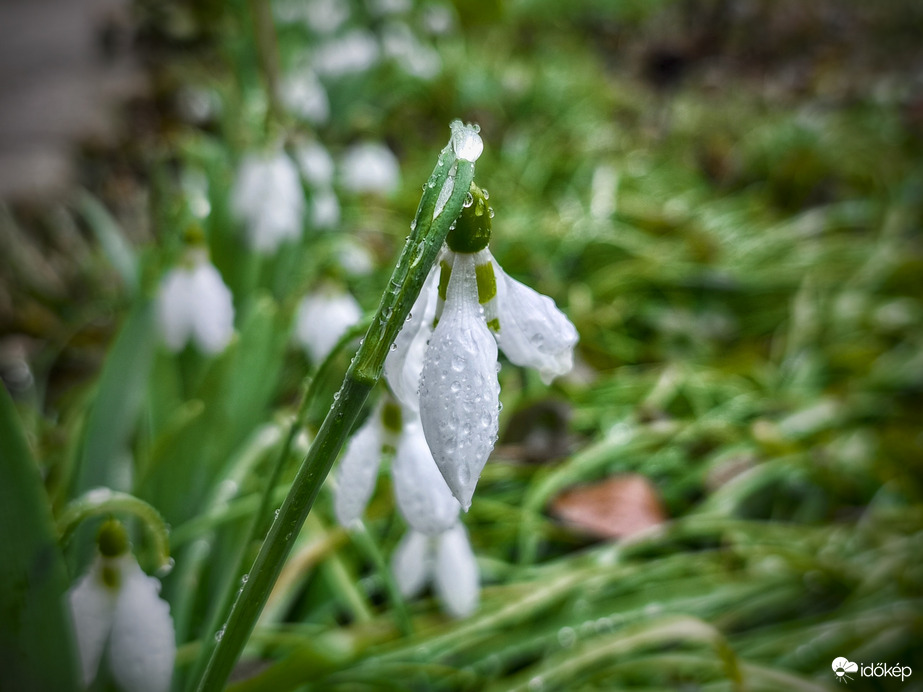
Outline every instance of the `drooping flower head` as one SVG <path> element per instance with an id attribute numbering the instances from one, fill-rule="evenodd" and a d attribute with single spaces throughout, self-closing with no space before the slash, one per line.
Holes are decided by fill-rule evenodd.
<path id="1" fill-rule="evenodd" d="M 173 351 L 181 351 L 190 340 L 205 354 L 213 355 L 222 352 L 233 336 L 234 309 L 231 292 L 224 283 L 219 272 L 209 260 L 207 250 L 202 246 L 193 246 L 188 249 L 181 265 L 169 270 L 161 281 L 156 302 L 156 313 L 160 334 L 167 347 Z"/>
<path id="2" fill-rule="evenodd" d="M 348 292 L 324 288 L 305 296 L 300 302 L 296 312 L 295 329 L 296 339 L 304 348 L 315 364 L 319 364 L 329 353 L 343 334 L 361 319 L 362 310 L 355 298 Z"/>
<path id="3" fill-rule="evenodd" d="M 498 345 L 513 364 L 536 368 L 546 383 L 573 368 L 573 350 L 579 338 L 575 328 L 549 297 L 543 296 L 505 274 L 488 250 L 493 212 L 487 203 L 488 193 L 473 184 L 461 214 L 449 232 L 437 270 L 431 273 L 411 313 L 412 317 L 399 334 L 385 364 L 385 375 L 397 397 L 409 407 L 419 406 L 424 434 L 440 471 L 460 504 L 467 510 L 481 472 L 496 441 L 499 421 Z M 480 143 L 461 139 L 467 132 L 452 133 L 455 148 L 473 148 Z M 436 214 L 442 212 L 437 201 Z"/>
<path id="4" fill-rule="evenodd" d="M 281 150 L 271 153 L 252 153 L 245 156 L 239 167 L 231 193 L 231 208 L 233 213 L 245 226 L 247 240 L 251 248 L 259 253 L 273 254 L 284 241 L 301 238 L 305 204 L 298 171 L 293 161 Z"/>
<path id="5" fill-rule="evenodd" d="M 99 533 L 97 554 L 89 570 L 67 594 L 74 624 L 84 685 L 88 686 L 95 680 L 104 657 L 115 681 L 126 692 L 166 692 L 170 686 L 176 651 L 175 635 L 168 604 L 159 598 L 160 582 L 144 573 L 130 551 L 125 530 L 117 521 L 111 520 L 104 523 Z"/>

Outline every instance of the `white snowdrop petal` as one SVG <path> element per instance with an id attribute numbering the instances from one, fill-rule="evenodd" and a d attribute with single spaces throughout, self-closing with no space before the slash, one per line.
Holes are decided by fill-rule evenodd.
<path id="1" fill-rule="evenodd" d="M 302 70 L 286 77 L 283 81 L 281 87 L 281 99 L 288 110 L 298 117 L 314 125 L 320 125 L 326 123 L 330 114 L 330 105 L 327 92 L 311 70 Z"/>
<path id="2" fill-rule="evenodd" d="M 296 152 L 296 159 L 304 179 L 312 186 L 326 187 L 332 184 L 334 175 L 334 163 L 332 157 L 324 146 L 316 141 L 300 146 Z"/>
<path id="3" fill-rule="evenodd" d="M 329 188 L 319 188 L 312 191 L 311 208 L 311 223 L 315 228 L 322 229 L 329 229 L 334 228 L 339 224 L 341 217 L 341 210 L 339 200 L 335 192 Z"/>
<path id="4" fill-rule="evenodd" d="M 233 335 L 234 309 L 232 295 L 216 268 L 208 262 L 203 262 L 194 269 L 190 278 L 190 294 L 188 299 L 195 312 L 192 328 L 193 336 L 196 344 L 201 351 L 208 354 L 220 353 L 227 346 Z"/>
<path id="5" fill-rule="evenodd" d="M 573 350 L 579 338 L 577 330 L 565 314 L 558 309 L 552 299 L 539 293 L 508 276 L 494 260 L 493 264 L 497 277 L 497 294 L 500 329 L 496 336 L 499 346 L 510 361 L 517 365 L 536 368 L 547 385 L 554 378 L 570 371 L 573 366 Z"/>
<path id="6" fill-rule="evenodd" d="M 425 587 L 432 569 L 431 538 L 411 529 L 406 533 L 397 546 L 391 560 L 391 569 L 399 590 L 405 598 L 412 598 L 418 595 Z"/>
<path id="7" fill-rule="evenodd" d="M 317 73 L 325 77 L 334 78 L 366 71 L 377 63 L 380 57 L 380 48 L 374 35 L 369 31 L 358 29 L 354 29 L 338 37 L 327 40 L 316 49 L 313 60 L 313 66 Z"/>
<path id="8" fill-rule="evenodd" d="M 425 355 L 420 387 L 420 408 L 424 432 L 436 463 L 451 490 L 467 512 L 477 481 L 496 440 L 498 428 L 499 385 L 496 372 L 497 346 L 484 320 L 478 303 L 474 260 L 471 255 L 458 253 L 455 258 L 442 316 L 431 338 Z"/>
<path id="9" fill-rule="evenodd" d="M 266 253 L 274 252 L 282 242 L 301 237 L 305 204 L 298 171 L 295 165 L 283 151 L 270 156 L 252 154 L 245 157 L 240 166 L 231 194 L 231 209 L 235 216 L 245 224 L 248 242 L 255 251 Z"/>
<path id="10" fill-rule="evenodd" d="M 148 576 L 141 570 L 133 556 L 126 555 L 119 559 L 122 564 L 122 579 L 115 611 L 109 648 L 109 663 L 114 678 L 125 692 L 166 692 L 170 687 L 176 651 L 175 634 L 168 604 L 159 597 L 160 583 L 157 579 Z"/>
<path id="11" fill-rule="evenodd" d="M 189 270 L 180 267 L 170 270 L 161 281 L 157 297 L 156 308 L 157 321 L 161 337 L 166 346 L 173 351 L 179 351 L 184 347 L 193 329 L 193 317 L 190 300 L 191 289 L 190 285 L 191 277 Z"/>
<path id="12" fill-rule="evenodd" d="M 387 146 L 374 142 L 366 142 L 352 146 L 346 151 L 341 162 L 340 178 L 344 187 L 352 192 L 390 193 L 398 188 L 400 177 L 400 172 L 398 160 Z"/>
<path id="13" fill-rule="evenodd" d="M 394 490 L 400 512 L 409 525 L 417 531 L 427 534 L 439 534 L 457 523 L 459 504 L 448 487 L 435 463 L 422 431 L 419 415 L 405 410 L 403 425 L 392 467 Z"/>
<path id="14" fill-rule="evenodd" d="M 350 293 L 333 293 L 323 290 L 304 297 L 300 303 L 296 314 L 295 335 L 297 340 L 306 350 L 313 361 L 318 364 L 325 358 L 347 330 L 360 321 L 362 314 L 361 307 Z"/>
<path id="15" fill-rule="evenodd" d="M 384 367 L 384 374 L 392 393 L 406 407 L 414 410 L 419 409 L 419 383 L 422 370 L 425 351 L 432 331 L 432 324 L 436 309 L 439 266 L 438 261 L 429 274 L 411 310 L 410 317 L 401 328 L 395 340 L 394 347 L 387 355 Z"/>
<path id="16" fill-rule="evenodd" d="M 96 677 L 102 655 L 112 625 L 116 602 L 116 592 L 105 587 L 101 579 L 102 559 L 98 555 L 88 571 L 68 593 L 68 600 L 75 630 L 84 687 L 88 687 Z"/>
<path id="17" fill-rule="evenodd" d="M 371 413 L 369 417 L 348 442 L 337 469 L 334 502 L 335 515 L 342 526 L 348 526 L 361 517 L 372 494 L 376 482 L 382 454 L 383 433 L 381 422 L 380 408 L 376 407 Z"/>
<path id="18" fill-rule="evenodd" d="M 434 570 L 434 585 L 437 596 L 446 611 L 455 618 L 462 618 L 471 615 L 476 609 L 478 604 L 480 583 L 477 563 L 471 547 L 465 527 L 460 523 L 438 537 Z"/>

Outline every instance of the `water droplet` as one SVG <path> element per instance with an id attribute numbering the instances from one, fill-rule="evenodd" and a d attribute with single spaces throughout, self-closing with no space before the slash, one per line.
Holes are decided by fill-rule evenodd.
<path id="1" fill-rule="evenodd" d="M 532 692 L 541 692 L 544 688 L 544 681 L 540 676 L 536 676 L 529 680 L 528 689 Z"/>
<path id="2" fill-rule="evenodd" d="M 280 508 L 279 508 L 274 511 L 274 515 L 275 519 L 277 519 L 280 513 Z"/>
<path id="3" fill-rule="evenodd" d="M 577 638 L 576 633 L 573 628 L 565 626 L 558 631 L 557 636 L 558 641 L 561 647 L 566 648 L 572 647 Z"/>
<path id="4" fill-rule="evenodd" d="M 487 200 L 489 199 L 489 191 L 485 188 L 481 188 L 481 191 L 484 199 Z"/>
<path id="5" fill-rule="evenodd" d="M 333 396 L 334 401 L 335 401 L 339 400 L 340 394 L 340 393 L 338 390 Z"/>
<path id="6" fill-rule="evenodd" d="M 456 372 L 460 372 L 464 371 L 465 367 L 465 360 L 461 355 L 457 354 L 453 357 L 451 365 L 452 370 Z"/>
<path id="7" fill-rule="evenodd" d="M 226 625 L 223 625 L 215 634 L 215 641 L 219 643 L 222 639 L 224 635 L 226 629 Z"/>
<path id="8" fill-rule="evenodd" d="M 156 573 L 156 577 L 163 578 L 170 574 L 173 569 L 175 565 L 175 560 L 170 556 L 164 564 L 159 567 Z"/>
<path id="9" fill-rule="evenodd" d="M 474 200 L 472 193 L 467 191 L 465 199 L 463 203 L 463 207 L 468 208 L 472 205 Z"/>
<path id="10" fill-rule="evenodd" d="M 247 583 L 249 578 L 249 574 L 245 573 L 241 578 L 241 582 L 242 584 L 246 584 Z"/>
<path id="11" fill-rule="evenodd" d="M 410 321 L 412 318 L 413 316 L 411 311 L 407 316 L 405 320 L 406 321 Z"/>
<path id="12" fill-rule="evenodd" d="M 453 393 L 457 393 L 461 390 L 461 386 L 460 382 L 456 380 L 451 383 L 450 390 Z"/>
<path id="13" fill-rule="evenodd" d="M 410 230 L 413 231 L 415 230 L 416 226 L 416 219 L 413 219 L 410 225 Z"/>
<path id="14" fill-rule="evenodd" d="M 391 307 L 387 306 L 383 309 L 382 314 L 385 319 L 390 319 L 391 315 L 393 311 Z"/>
<path id="15" fill-rule="evenodd" d="M 478 133 L 480 128 L 476 125 L 464 125 L 461 121 L 457 120 L 451 123 L 452 136 L 451 140 L 453 149 L 456 157 L 471 162 L 475 162 L 481 154 L 483 150 L 483 142 Z"/>
<path id="16" fill-rule="evenodd" d="M 396 343 L 392 343 L 389 348 L 390 351 L 393 352 L 397 350 L 397 345 Z"/>
<path id="17" fill-rule="evenodd" d="M 494 218 L 494 211 L 492 207 L 488 207 L 488 217 L 492 219 Z"/>

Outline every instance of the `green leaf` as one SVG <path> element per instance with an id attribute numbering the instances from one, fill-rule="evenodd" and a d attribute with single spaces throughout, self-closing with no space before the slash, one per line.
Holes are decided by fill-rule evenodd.
<path id="1" fill-rule="evenodd" d="M 78 201 L 80 210 L 90 228 L 93 232 L 107 258 L 119 274 L 126 287 L 133 292 L 138 288 L 138 263 L 137 258 L 131 246 L 125 238 L 123 231 L 115 220 L 99 200 L 88 192 L 83 191 L 79 194 Z"/>
<path id="2" fill-rule="evenodd" d="M 123 460 L 141 408 L 145 388 L 153 357 L 155 339 L 152 303 L 146 301 L 137 304 L 124 325 L 105 363 L 94 402 L 88 417 L 83 447 L 73 491 L 76 495 L 99 486 L 118 487 L 120 478 L 127 478 L 118 465 Z"/>
<path id="3" fill-rule="evenodd" d="M 32 459 L 12 401 L 5 388 L 0 387 L 0 689 L 56 692 L 76 689 L 77 672 L 71 623 L 64 607 L 64 595 L 68 585 L 63 559 L 58 547 L 48 499 L 37 467 Z"/>

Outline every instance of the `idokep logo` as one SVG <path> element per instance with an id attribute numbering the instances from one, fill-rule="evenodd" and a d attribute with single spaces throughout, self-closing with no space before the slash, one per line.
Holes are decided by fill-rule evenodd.
<path id="1" fill-rule="evenodd" d="M 847 673 L 854 673 L 858 671 L 858 666 L 855 662 L 851 662 L 843 657 L 836 657 L 832 663 L 832 668 L 837 678 L 838 682 L 846 683 L 849 680 L 854 679 Z"/>
<path id="2" fill-rule="evenodd" d="M 887 677 L 900 678 L 902 682 L 912 674 L 911 666 L 901 666 L 899 663 L 893 666 L 884 663 L 864 664 L 858 664 L 843 657 L 837 657 L 832 662 L 831 666 L 837 678 L 838 682 L 845 683 L 854 679 L 849 673 L 858 673 L 862 677 L 882 678 Z"/>

